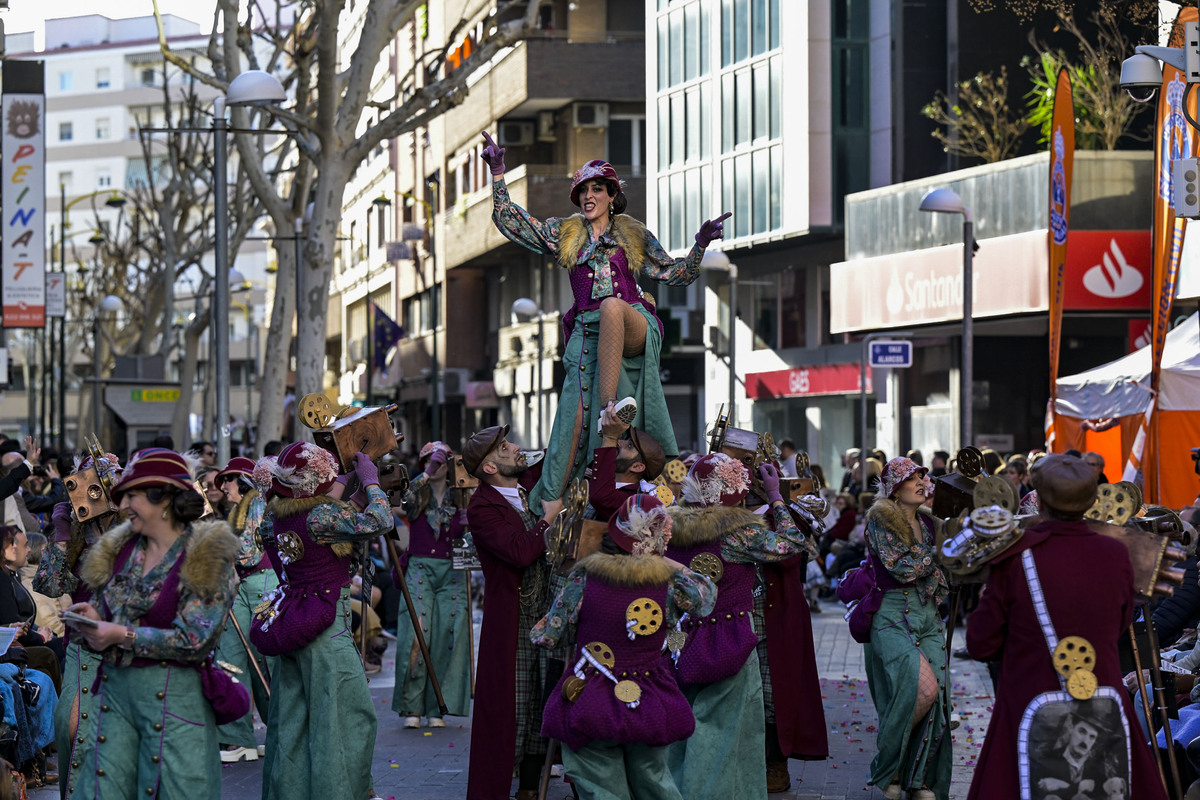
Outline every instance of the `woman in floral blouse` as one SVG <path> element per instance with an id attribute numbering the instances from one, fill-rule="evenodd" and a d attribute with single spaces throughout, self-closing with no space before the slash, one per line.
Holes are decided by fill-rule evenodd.
<path id="1" fill-rule="evenodd" d="M 659 442 L 669 460 L 678 450 L 658 375 L 663 327 L 656 314 L 653 299 L 641 291 L 636 279 L 642 275 L 667 285 L 685 286 L 697 279 L 704 250 L 714 239 L 723 238 L 723 222 L 730 214 L 705 222 L 695 236 L 695 245 L 685 257 L 672 259 L 642 223 L 623 213 L 628 204 L 615 168 L 605 161 L 592 160 L 575 172 L 569 197 L 582 213 L 539 221 L 511 200 L 504 179 L 504 151 L 484 132 L 487 145 L 481 153 L 493 176 L 493 221 L 504 237 L 533 251 L 551 257 L 568 272 L 575 303 L 562 320 L 567 342 L 563 357 L 566 378 L 550 438 L 541 480 L 530 495 L 534 509 L 540 500 L 559 499 L 570 480 L 581 476 L 591 453 L 600 446 L 599 417 L 608 403 L 620 397 L 632 397 L 630 422 Z"/>
<path id="2" fill-rule="evenodd" d="M 205 508 L 183 456 L 165 449 L 151 448 L 136 454 L 111 493 L 129 519 L 103 536 L 89 551 L 80 577 L 94 593 L 91 603 L 76 603 L 69 610 L 95 621 L 93 626 L 72 623 L 90 648 L 102 654 L 102 663 L 89 688 L 95 698 L 91 713 L 96 714 L 94 749 L 87 755 L 92 763 L 82 765 L 73 796 L 124 798 L 138 796 L 220 798 L 221 772 L 214 712 L 202 689 L 200 666 L 216 645 L 238 584 L 234 565 L 240 544 L 224 521 L 198 522 Z"/>
<path id="3" fill-rule="evenodd" d="M 949 701 L 945 688 L 948 653 L 937 605 L 948 591 L 945 575 L 934 559 L 934 519 L 920 511 L 932 489 L 927 469 L 902 456 L 888 462 L 881 477 L 880 498 L 871 506 L 867 518 L 868 557 L 873 559 L 877 586 L 884 591 L 882 605 L 872 620 L 870 642 L 864 645 L 869 686 L 879 717 L 876 755 L 872 763 L 870 784 L 883 786 L 885 797 L 898 800 L 906 788 L 912 800 L 947 800 L 952 770 Z"/>

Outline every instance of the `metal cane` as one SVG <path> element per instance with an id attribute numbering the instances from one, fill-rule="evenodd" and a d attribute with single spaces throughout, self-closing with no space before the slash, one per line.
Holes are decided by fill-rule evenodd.
<path id="1" fill-rule="evenodd" d="M 418 645 L 426 666 L 426 671 L 437 700 L 440 713 L 444 716 L 448 713 L 448 708 L 444 700 L 441 689 L 421 626 L 419 618 L 403 575 L 401 573 L 399 582 L 401 591 L 405 601 Z M 389 537 L 385 537 L 392 561 L 399 573 L 400 562 L 394 541 Z"/>
<path id="2" fill-rule="evenodd" d="M 269 701 L 270 698 L 270 678 L 269 673 L 266 669 L 265 664 L 260 668 L 254 653 L 236 617 L 231 608 L 227 615 L 235 630 L 242 644 L 246 651 L 249 661 L 263 686 Z"/>

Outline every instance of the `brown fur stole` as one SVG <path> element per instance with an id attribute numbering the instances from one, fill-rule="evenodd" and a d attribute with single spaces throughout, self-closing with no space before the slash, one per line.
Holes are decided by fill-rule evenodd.
<path id="1" fill-rule="evenodd" d="M 234 533 L 240 536 L 244 531 L 246 522 L 252 501 L 258 497 L 258 490 L 252 489 L 243 496 L 229 516 L 228 520 Z"/>
<path id="2" fill-rule="evenodd" d="M 228 588 L 228 572 L 232 569 L 241 544 L 224 520 L 194 522 L 183 536 L 187 537 L 183 564 L 180 571 L 180 583 L 183 591 L 197 597 L 209 598 Z M 80 577 L 93 591 L 97 591 L 107 584 L 113 576 L 115 560 L 125 546 L 135 535 L 127 521 L 104 534 L 87 552 Z"/>
<path id="3" fill-rule="evenodd" d="M 912 529 L 900 505 L 891 499 L 877 499 L 867 511 L 867 522 L 869 526 L 872 522 L 890 532 L 903 542 L 910 545 L 914 544 Z M 925 506 L 918 508 L 918 514 L 924 514 L 932 517 L 930 509 Z M 934 529 L 935 539 L 941 523 L 934 517 Z"/>
<path id="4" fill-rule="evenodd" d="M 673 519 L 671 544 L 685 549 L 714 541 L 722 536 L 747 527 L 767 525 L 763 517 L 742 507 L 710 506 L 670 506 L 668 510 Z"/>
<path id="5" fill-rule="evenodd" d="M 337 500 L 325 495 L 318 495 L 309 497 L 297 498 L 289 498 L 281 496 L 277 496 L 268 501 L 266 511 L 272 514 L 277 519 L 281 519 L 302 514 L 306 515 L 320 504 L 332 504 L 353 512 L 353 507 L 341 500 Z M 354 550 L 354 542 L 337 542 L 329 545 L 337 557 L 344 558 L 350 556 Z"/>
<path id="6" fill-rule="evenodd" d="M 578 561 L 576 566 L 590 576 L 594 576 L 609 584 L 628 587 L 649 587 L 666 585 L 677 569 L 660 556 L 650 555 L 612 555 L 601 553 L 594 553 Z"/>
<path id="7" fill-rule="evenodd" d="M 629 268 L 635 275 L 639 274 L 646 261 L 646 246 L 647 232 L 643 223 L 625 214 L 618 214 L 613 217 L 610 233 L 624 252 Z M 590 234 L 583 214 L 576 214 L 561 220 L 558 244 L 560 266 L 569 269 L 577 266 L 578 253 L 587 243 Z"/>

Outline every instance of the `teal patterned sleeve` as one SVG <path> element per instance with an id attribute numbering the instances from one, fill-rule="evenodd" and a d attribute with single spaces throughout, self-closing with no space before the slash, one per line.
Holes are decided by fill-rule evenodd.
<path id="1" fill-rule="evenodd" d="M 502 235 L 511 241 L 535 252 L 557 257 L 560 222 L 559 218 L 550 218 L 543 222 L 536 219 L 525 210 L 511 200 L 505 181 L 502 179 L 493 181 L 493 222 Z"/>
<path id="2" fill-rule="evenodd" d="M 948 590 L 945 577 L 934 558 L 932 542 L 922 540 L 911 545 L 901 540 L 899 536 L 875 518 L 869 518 L 866 530 L 867 545 L 878 557 L 884 568 L 899 582 L 907 584 L 916 584 L 923 599 L 945 594 Z"/>
<path id="3" fill-rule="evenodd" d="M 393 524 L 390 506 L 386 494 L 376 485 L 367 487 L 368 503 L 362 512 L 356 512 L 352 506 L 346 503 L 336 502 L 323 503 L 312 510 L 307 518 L 308 530 L 315 541 L 324 544 L 373 538 L 389 530 Z"/>
<path id="4" fill-rule="evenodd" d="M 707 576 L 694 572 L 686 566 L 676 571 L 671 580 L 670 599 L 678 613 L 687 613 L 693 616 L 705 617 L 711 614 L 716 601 L 717 593 L 716 584 Z"/>
<path id="5" fill-rule="evenodd" d="M 653 234 L 646 231 L 646 261 L 642 269 L 642 273 L 654 280 L 672 286 L 688 286 L 697 279 L 705 249 L 696 244 L 685 257 L 675 259 L 668 254 Z"/>
<path id="6" fill-rule="evenodd" d="M 795 525 L 785 506 L 776 506 L 771 509 L 772 521 L 770 525 L 765 518 L 759 523 L 749 525 L 726 535 L 722 538 L 721 553 L 723 559 L 732 563 L 773 562 L 782 561 L 802 553 L 815 554 L 815 542 Z"/>
<path id="7" fill-rule="evenodd" d="M 240 534 L 241 547 L 238 558 L 238 564 L 243 567 L 255 565 L 262 561 L 263 553 L 260 543 L 259 531 L 265 512 L 266 503 L 259 494 L 251 499 L 244 527 Z"/>
<path id="8" fill-rule="evenodd" d="M 78 586 L 78 578 L 67 565 L 67 542 L 52 542 L 47 543 L 33 581 L 34 590 L 49 597 L 54 598 L 73 594 Z"/>
<path id="9" fill-rule="evenodd" d="M 530 632 L 530 640 L 534 645 L 549 650 L 554 649 L 577 624 L 586 583 L 586 571 L 576 568 L 567 576 L 566 583 L 554 601 L 548 613 L 534 625 Z"/>
<path id="10" fill-rule="evenodd" d="M 121 651 L 122 660 L 136 657 L 196 663 L 202 661 L 215 646 L 221 634 L 227 613 L 232 606 L 238 582 L 236 573 L 231 567 L 227 576 L 226 589 L 210 598 L 184 595 L 176 618 L 171 628 L 159 629 L 138 627 L 132 651 Z"/>

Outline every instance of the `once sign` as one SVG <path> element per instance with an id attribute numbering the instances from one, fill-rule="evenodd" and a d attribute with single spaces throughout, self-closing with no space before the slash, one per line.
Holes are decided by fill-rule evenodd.
<path id="1" fill-rule="evenodd" d="M 912 343 L 908 341 L 872 341 L 870 345 L 869 363 L 870 367 L 884 367 L 903 368 L 912 367 Z"/>

